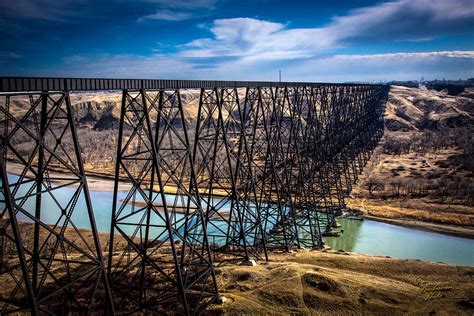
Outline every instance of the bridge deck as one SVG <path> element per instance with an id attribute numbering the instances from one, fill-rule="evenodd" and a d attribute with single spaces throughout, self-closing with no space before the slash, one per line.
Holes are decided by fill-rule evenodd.
<path id="1" fill-rule="evenodd" d="M 195 89 L 219 87 L 224 88 L 247 87 L 266 87 L 270 86 L 277 87 L 304 86 L 371 86 L 371 84 L 339 83 L 292 82 L 241 81 L 225 81 L 203 80 L 172 80 L 150 79 L 116 79 L 94 78 L 85 78 L 21 77 L 0 77 L 0 92 L 50 91 L 81 91 L 146 89 Z"/>

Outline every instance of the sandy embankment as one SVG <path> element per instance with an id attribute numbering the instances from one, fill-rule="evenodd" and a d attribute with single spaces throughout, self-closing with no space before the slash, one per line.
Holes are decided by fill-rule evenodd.
<path id="1" fill-rule="evenodd" d="M 89 173 L 87 173 L 87 183 L 90 190 L 99 191 L 114 191 L 114 182 L 112 177 L 109 178 L 101 175 L 101 176 L 92 175 Z M 7 166 L 7 172 L 15 175 L 19 175 L 24 171 L 24 166 L 20 164 L 10 161 L 8 161 Z M 50 177 L 60 177 L 66 174 L 60 170 L 55 171 L 50 171 L 49 173 Z M 125 190 L 131 186 L 122 183 L 124 182 L 119 182 L 119 190 Z M 58 184 L 63 184 L 68 181 L 63 180 L 59 180 L 55 182 Z"/>

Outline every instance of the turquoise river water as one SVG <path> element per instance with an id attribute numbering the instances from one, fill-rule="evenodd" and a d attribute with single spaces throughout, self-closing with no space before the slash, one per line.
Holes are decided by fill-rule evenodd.
<path id="1" fill-rule="evenodd" d="M 427 261 L 442 262 L 453 264 L 474 266 L 474 240 L 401 227 L 369 220 L 338 219 L 344 232 L 340 237 L 324 237 L 325 243 L 334 249 L 357 253 L 388 256 L 396 258 L 409 259 L 418 259 Z M 91 196 L 97 226 L 99 231 L 108 232 L 110 227 L 113 192 L 107 191 L 91 191 Z M 42 200 L 42 208 L 49 211 L 42 214 L 42 220 L 53 224 L 53 219 L 57 218 L 59 210 L 57 205 L 61 203 L 62 197 L 66 200 L 75 192 L 74 188 L 65 187 L 56 190 L 55 196 L 59 199 L 55 202 L 50 196 L 44 196 Z M 89 221 L 85 211 L 85 203 L 83 198 L 79 198 L 72 219 L 77 227 L 89 229 Z M 24 208 L 34 209 L 34 200 L 30 199 L 25 203 Z M 21 186 L 17 196 L 24 194 L 28 191 L 28 186 Z M 9 174 L 9 183 L 15 183 L 19 177 Z M 126 192 L 119 192 L 119 199 L 125 198 Z M 174 197 L 171 194 L 168 198 L 172 201 Z M 19 218 L 24 221 L 28 218 Z"/>

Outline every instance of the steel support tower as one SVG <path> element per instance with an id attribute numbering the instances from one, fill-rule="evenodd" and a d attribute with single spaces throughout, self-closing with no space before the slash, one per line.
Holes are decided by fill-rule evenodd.
<path id="1" fill-rule="evenodd" d="M 85 314 L 145 313 L 158 314 L 201 314 L 219 295 L 214 269 L 215 265 L 252 260 L 268 260 L 273 250 L 289 250 L 295 248 L 321 248 L 324 243 L 322 237 L 337 226 L 336 218 L 345 209 L 345 200 L 383 134 L 383 115 L 389 87 L 384 85 L 277 82 L 55 78 L 0 78 L 0 177 L 0 282 L 12 285 L 0 295 L 0 310 L 3 315 L 29 310 L 33 314 L 61 314 L 66 312 Z M 110 209 L 110 227 L 98 229 L 95 221 L 94 194 L 88 189 L 86 172 L 93 171 L 82 155 L 86 139 L 78 139 L 77 130 L 80 126 L 70 101 L 70 94 L 82 91 L 110 92 L 121 93 L 121 103 L 117 108 L 119 126 L 115 128 L 117 144 L 113 196 Z"/>

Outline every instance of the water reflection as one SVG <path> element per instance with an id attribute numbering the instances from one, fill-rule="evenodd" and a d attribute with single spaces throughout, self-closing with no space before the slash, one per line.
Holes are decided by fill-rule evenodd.
<path id="1" fill-rule="evenodd" d="M 326 244 L 330 246 L 336 250 L 342 250 L 352 252 L 354 252 L 356 245 L 361 234 L 361 229 L 364 221 L 358 220 L 343 220 L 339 220 L 343 226 L 339 230 L 341 232 L 339 237 L 325 237 L 324 239 Z"/>

